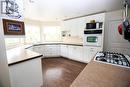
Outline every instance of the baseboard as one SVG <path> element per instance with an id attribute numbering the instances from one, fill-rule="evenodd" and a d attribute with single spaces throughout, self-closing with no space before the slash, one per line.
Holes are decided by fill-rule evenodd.
<path id="1" fill-rule="evenodd" d="M 71 60 L 82 63 L 88 64 L 88 62 L 83 61 L 79 60 L 75 60 L 70 58 L 61 56 L 63 58 Z"/>
<path id="2" fill-rule="evenodd" d="M 48 57 L 44 57 L 41 59 L 45 59 L 56 58 L 64 58 L 70 60 L 71 60 L 82 63 L 88 64 L 88 62 L 83 61 L 79 60 L 75 60 L 67 57 L 59 56 L 52 56 L 54 57 L 49 56 Z"/>
<path id="3" fill-rule="evenodd" d="M 62 56 L 45 56 L 47 57 L 43 57 L 43 59 L 54 58 L 62 58 Z"/>

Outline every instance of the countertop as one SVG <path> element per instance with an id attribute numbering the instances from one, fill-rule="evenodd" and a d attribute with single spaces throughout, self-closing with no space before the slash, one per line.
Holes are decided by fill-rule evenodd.
<path id="1" fill-rule="evenodd" d="M 43 56 L 41 54 L 34 52 L 24 48 L 25 47 L 18 47 L 13 49 L 7 50 L 7 55 L 8 65 L 11 65 L 19 63 L 25 61 L 29 60 Z"/>
<path id="2" fill-rule="evenodd" d="M 26 49 L 32 47 L 33 46 L 46 45 L 68 45 L 79 46 L 83 46 L 83 43 L 82 42 L 78 43 L 73 43 L 61 42 L 46 42 L 42 43 L 37 43 L 25 45 L 24 46 Z"/>
<path id="3" fill-rule="evenodd" d="M 36 58 L 43 56 L 40 54 L 27 49 L 25 49 L 33 46 L 44 45 L 58 45 L 56 44 L 61 45 L 70 45 L 83 46 L 83 43 L 78 42 L 80 43 L 69 43 L 65 42 L 67 43 L 63 42 L 45 42 L 43 43 L 39 43 L 26 45 L 15 48 L 8 50 L 7 51 L 7 55 L 8 65 L 12 65 L 17 63 L 25 61 Z"/>
<path id="4" fill-rule="evenodd" d="M 83 46 L 83 43 L 81 42 L 73 43 L 75 42 L 46 42 L 42 43 L 37 43 L 33 45 L 53 45 L 57 44 L 64 45 L 74 45 Z"/>
<path id="5" fill-rule="evenodd" d="M 118 66 L 114 66 L 109 64 L 105 64 L 94 61 L 93 61 L 89 63 L 79 75 L 74 81 L 70 87 L 130 87 L 130 69 L 126 68 L 123 68 Z"/>

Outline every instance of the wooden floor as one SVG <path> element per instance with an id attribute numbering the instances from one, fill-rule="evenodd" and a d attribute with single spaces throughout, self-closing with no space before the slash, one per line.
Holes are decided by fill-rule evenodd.
<path id="1" fill-rule="evenodd" d="M 74 80 L 78 75 L 84 68 L 86 65 L 86 64 L 78 62 L 63 58 L 52 58 L 48 59 L 44 59 L 42 60 L 43 68 L 43 87 L 69 87 L 69 86 Z"/>

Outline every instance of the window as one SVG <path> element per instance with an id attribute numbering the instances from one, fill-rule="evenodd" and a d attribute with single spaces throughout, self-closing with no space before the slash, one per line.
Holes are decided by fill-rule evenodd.
<path id="1" fill-rule="evenodd" d="M 61 41 L 61 31 L 59 26 L 48 26 L 44 27 L 43 31 L 44 37 L 44 41 L 48 42 L 52 41 L 50 42 L 55 41 Z"/>
<path id="2" fill-rule="evenodd" d="M 38 25 L 34 25 L 26 24 L 25 27 L 25 42 L 28 43 L 36 43 L 40 42 L 40 27 Z"/>

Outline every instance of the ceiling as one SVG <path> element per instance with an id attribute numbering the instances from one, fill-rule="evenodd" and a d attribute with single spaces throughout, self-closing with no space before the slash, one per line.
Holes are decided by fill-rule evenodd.
<path id="1" fill-rule="evenodd" d="M 24 0 L 25 10 L 24 12 L 25 18 L 34 20 L 45 21 L 58 21 L 69 18 L 85 15 L 99 12 L 104 11 L 108 11 L 121 9 L 122 5 L 122 0 Z"/>

